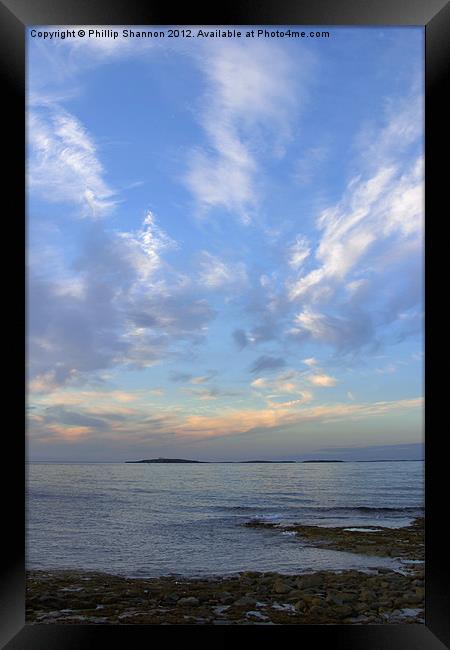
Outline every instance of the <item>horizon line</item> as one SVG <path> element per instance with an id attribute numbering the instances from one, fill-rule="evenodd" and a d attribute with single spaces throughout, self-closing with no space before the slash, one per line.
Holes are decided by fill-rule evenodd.
<path id="1" fill-rule="evenodd" d="M 299 460 L 283 459 L 268 460 L 262 459 L 240 460 L 205 460 L 177 459 L 188 463 L 211 464 L 225 464 L 260 463 L 295 463 L 300 464 L 314 462 L 345 462 L 343 463 L 355 462 L 423 462 L 426 458 L 413 458 L 407 459 L 403 458 L 395 459 L 396 458 L 384 459 L 311 459 Z M 158 458 L 154 459 L 146 459 L 127 461 L 129 460 L 98 460 L 94 461 L 86 460 L 65 460 L 61 459 L 53 460 L 49 459 L 45 460 L 26 460 L 25 464 L 40 463 L 45 463 L 84 464 L 138 464 L 150 460 L 160 460 Z M 175 459 L 165 458 L 163 460 L 172 461 Z"/>

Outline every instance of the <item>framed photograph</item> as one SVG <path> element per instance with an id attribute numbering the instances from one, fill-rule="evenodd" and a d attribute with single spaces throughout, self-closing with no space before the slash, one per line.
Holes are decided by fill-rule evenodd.
<path id="1" fill-rule="evenodd" d="M 8 520 L 1 611 L 4 648 L 85 648 L 117 642 L 132 648 L 161 634 L 164 642 L 195 643 L 238 636 L 244 643 L 262 635 L 295 634 L 300 643 L 322 643 L 339 648 L 437 649 L 450 646 L 449 601 L 442 480 L 445 470 L 437 389 L 430 390 L 431 338 L 430 324 L 436 290 L 430 263 L 430 222 L 442 219 L 446 111 L 443 96 L 449 52 L 450 9 L 441 1 L 421 6 L 382 2 L 375 7 L 321 3 L 306 7 L 240 4 L 239 10 L 169 12 L 163 8 L 97 2 L 87 8 L 70 3 L 30 5 L 10 0 L 0 6 L 5 97 L 15 144 L 7 168 L 19 251 L 25 250 L 25 326 L 18 334 L 25 343 L 26 434 L 15 437 L 17 474 L 5 489 L 16 497 Z"/>

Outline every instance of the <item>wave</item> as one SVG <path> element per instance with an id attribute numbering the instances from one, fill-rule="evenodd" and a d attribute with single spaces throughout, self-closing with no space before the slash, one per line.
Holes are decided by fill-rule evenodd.
<path id="1" fill-rule="evenodd" d="M 408 512 L 419 512 L 424 511 L 424 506 L 395 506 L 389 507 L 367 506 L 347 506 L 325 507 L 317 506 L 310 509 L 314 510 L 318 510 L 322 512 L 367 512 L 371 513 L 375 512 L 384 513 L 382 512 L 388 513 L 399 512 L 403 513 Z"/>
<path id="2" fill-rule="evenodd" d="M 253 512 L 250 517 L 250 521 L 255 520 L 263 522 L 282 524 L 282 522 L 296 522 L 304 520 L 310 521 L 319 520 L 330 520 L 335 519 L 343 521 L 354 520 L 352 521 L 368 520 L 380 522 L 385 519 L 394 519 L 411 518 L 419 516 L 423 516 L 424 508 L 419 506 L 380 507 L 372 506 L 346 506 L 326 507 L 314 506 L 316 507 L 301 508 L 294 511 L 281 511 L 277 513 L 257 512 L 255 508 L 247 508 Z"/>
<path id="3" fill-rule="evenodd" d="M 318 512 L 322 513 L 329 512 L 336 512 L 343 513 L 347 512 L 388 513 L 424 512 L 424 506 L 330 506 L 308 505 L 301 505 L 297 508 L 294 506 L 281 506 L 280 510 L 287 514 L 294 514 L 299 511 L 304 511 L 308 513 Z M 267 512 L 271 506 L 222 506 L 218 505 L 211 508 L 224 511 L 248 513 Z"/>
<path id="4" fill-rule="evenodd" d="M 270 507 L 270 505 L 261 505 L 245 506 L 241 505 L 233 506 L 225 506 L 217 505 L 210 508 L 215 509 L 223 511 L 238 512 L 244 512 L 267 511 Z M 295 505 L 291 504 L 286 504 L 280 503 L 274 507 L 279 507 L 283 510 L 288 511 L 292 511 L 296 509 Z M 316 507 L 309 505 L 301 505 L 304 504 L 310 504 L 312 500 L 308 499 L 303 500 L 298 500 L 299 508 L 304 508 L 306 509 Z"/>

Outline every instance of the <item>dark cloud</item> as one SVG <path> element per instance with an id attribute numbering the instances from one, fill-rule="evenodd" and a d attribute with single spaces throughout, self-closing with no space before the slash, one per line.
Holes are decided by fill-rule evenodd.
<path id="1" fill-rule="evenodd" d="M 347 353 L 368 345 L 373 347 L 376 343 L 372 319 L 362 311 L 349 310 L 343 311 L 337 316 L 322 312 L 308 312 L 304 315 L 304 323 L 290 333 L 290 337 L 300 343 L 309 341 L 324 344 L 332 347 L 341 353 Z"/>
<path id="2" fill-rule="evenodd" d="M 298 311 L 295 326 L 289 330 L 288 338 L 300 344 L 313 343 L 326 346 L 338 356 L 351 355 L 355 357 L 363 353 L 372 353 L 386 346 L 395 344 L 421 332 L 423 325 L 423 280 L 414 261 L 406 258 L 389 267 L 390 278 L 388 283 L 384 273 L 369 275 L 369 279 L 364 281 L 361 289 L 348 296 L 342 288 L 335 291 L 333 301 L 328 300 L 321 304 L 317 303 Z"/>
<path id="3" fill-rule="evenodd" d="M 110 423 L 105 419 L 101 417 L 97 417 L 84 413 L 81 411 L 69 410 L 63 406 L 53 406 L 45 409 L 43 416 L 48 423 L 57 423 L 62 425 L 75 426 L 80 426 L 92 428 L 99 430 L 106 430 L 110 428 Z M 114 415 L 115 419 L 117 419 L 117 415 Z"/>
<path id="4" fill-rule="evenodd" d="M 236 391 L 232 391 L 215 387 L 209 388 L 199 388 L 201 389 L 193 388 L 187 388 L 183 389 L 186 393 L 194 395 L 204 399 L 213 399 L 221 397 L 232 397 L 239 396 L 240 393 Z"/>
<path id="5" fill-rule="evenodd" d="M 232 336 L 235 342 L 239 349 L 244 349 L 249 343 L 248 337 L 247 336 L 244 330 L 240 329 L 236 329 L 232 334 Z"/>
<path id="6" fill-rule="evenodd" d="M 130 344 L 120 336 L 120 316 L 111 301 L 104 300 L 99 303 L 92 299 L 89 291 L 83 297 L 61 293 L 61 286 L 53 281 L 30 277 L 28 289 L 28 322 L 30 378 L 44 374 L 51 374 L 53 384 L 63 384 L 76 374 L 108 368 L 116 362 L 126 357 Z"/>
<path id="7" fill-rule="evenodd" d="M 174 371 L 170 373 L 169 377 L 171 381 L 176 382 L 183 382 L 181 383 L 187 382 L 191 379 L 193 375 L 188 373 Z"/>
<path id="8" fill-rule="evenodd" d="M 265 371 L 269 371 L 276 370 L 282 368 L 286 366 L 286 362 L 283 358 L 277 357 L 273 357 L 262 355 L 254 362 L 250 369 L 251 373 L 259 373 Z"/>
<path id="9" fill-rule="evenodd" d="M 251 330 L 251 334 L 252 338 L 255 343 L 270 341 L 278 338 L 279 334 L 280 327 L 280 323 L 278 322 L 272 317 L 269 321 L 262 325 L 257 326 Z"/>
<path id="10" fill-rule="evenodd" d="M 28 281 L 28 303 L 29 379 L 45 377 L 45 382 L 50 386 L 86 381 L 85 374 L 107 369 L 118 365 L 147 366 L 180 351 L 180 344 L 188 347 L 205 341 L 205 326 L 216 314 L 205 299 L 199 299 L 195 288 L 182 283 L 176 273 L 162 263 L 155 251 L 136 251 L 137 242 L 106 231 L 99 225 L 89 227 L 85 235 L 81 253 L 73 266 L 74 273 L 68 278 L 43 277 L 35 267 L 30 269 Z"/>

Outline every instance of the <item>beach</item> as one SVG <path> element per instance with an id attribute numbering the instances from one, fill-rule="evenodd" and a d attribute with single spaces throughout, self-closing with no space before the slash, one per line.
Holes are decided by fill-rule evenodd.
<path id="1" fill-rule="evenodd" d="M 309 544 L 316 548 L 327 547 L 373 557 L 390 557 L 399 562 L 397 570 L 377 566 L 365 570 L 317 571 L 310 573 L 286 574 L 275 572 L 242 571 L 237 574 L 190 578 L 175 574 L 148 578 L 137 578 L 92 571 L 70 570 L 30 570 L 27 574 L 27 623 L 92 624 L 248 625 L 307 624 L 384 624 L 424 622 L 424 518 L 417 518 L 410 525 L 397 528 L 379 527 L 354 528 L 295 525 L 281 525 L 299 544 Z M 257 530 L 272 531 L 274 545 L 279 539 L 280 525 L 257 520 L 243 524 Z"/>

